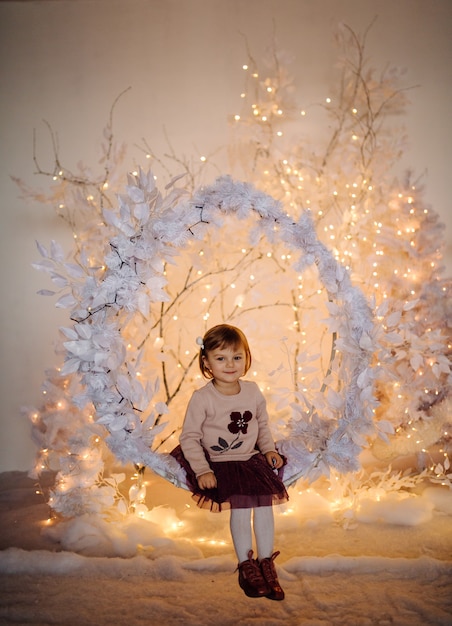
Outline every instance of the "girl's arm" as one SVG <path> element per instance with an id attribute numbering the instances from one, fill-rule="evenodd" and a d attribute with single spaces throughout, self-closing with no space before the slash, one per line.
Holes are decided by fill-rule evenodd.
<path id="1" fill-rule="evenodd" d="M 191 467 L 197 478 L 210 473 L 213 473 L 207 461 L 201 442 L 203 438 L 203 424 L 205 419 L 206 411 L 200 398 L 195 392 L 189 401 L 179 441 L 184 455 Z"/>
<path id="2" fill-rule="evenodd" d="M 269 418 L 266 406 L 266 400 L 256 384 L 256 392 L 258 395 L 257 404 L 256 402 L 257 411 L 256 415 L 258 424 L 258 430 L 257 445 L 260 451 L 266 456 L 267 460 L 271 466 L 277 468 L 282 466 L 283 462 L 279 454 L 275 450 L 275 445 L 269 425 Z M 277 465 L 272 462 L 274 458 L 276 461 Z"/>

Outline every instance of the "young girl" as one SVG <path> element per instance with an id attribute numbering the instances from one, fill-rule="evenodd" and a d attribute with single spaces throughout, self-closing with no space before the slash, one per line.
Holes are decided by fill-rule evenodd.
<path id="1" fill-rule="evenodd" d="M 288 501 L 288 494 L 277 472 L 283 467 L 285 461 L 277 452 L 270 432 L 265 400 L 256 383 L 241 380 L 251 366 L 251 355 L 247 340 L 242 331 L 233 326 L 222 324 L 209 329 L 202 340 L 199 361 L 201 372 L 210 382 L 194 393 L 188 405 L 178 447 L 172 453 L 186 470 L 188 482 L 198 506 L 215 511 L 230 509 L 230 526 L 234 547 L 238 558 L 239 584 L 247 596 L 283 600 L 284 594 L 277 577 L 274 561 L 279 552 L 273 552 L 274 524 L 272 505 Z M 259 558 L 253 560 L 251 515 L 252 511 L 255 540 Z"/>

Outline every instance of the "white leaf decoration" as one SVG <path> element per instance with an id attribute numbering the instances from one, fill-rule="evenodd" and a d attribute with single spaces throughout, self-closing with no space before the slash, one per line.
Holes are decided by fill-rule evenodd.
<path id="1" fill-rule="evenodd" d="M 401 334 L 396 332 L 390 332 L 392 333 L 387 333 L 385 336 L 386 341 L 394 345 L 399 345 L 403 343 L 403 338 Z"/>
<path id="2" fill-rule="evenodd" d="M 359 342 L 359 347 L 365 350 L 372 351 L 373 349 L 373 343 L 371 338 L 368 334 L 368 333 L 364 332 L 361 336 Z"/>
<path id="3" fill-rule="evenodd" d="M 31 264 L 33 268 L 42 271 L 49 273 L 53 272 L 55 266 L 53 262 L 49 260 L 45 259 L 44 260 L 37 262 L 35 262 Z"/>
<path id="4" fill-rule="evenodd" d="M 144 223 L 146 223 L 146 222 L 149 217 L 150 213 L 148 204 L 144 202 L 142 202 L 135 205 L 134 210 L 134 216 L 139 220 Z"/>
<path id="5" fill-rule="evenodd" d="M 144 202 L 145 198 L 143 190 L 136 186 L 132 186 L 130 185 L 126 187 L 127 192 L 131 200 L 136 203 L 140 203 Z"/>
<path id="6" fill-rule="evenodd" d="M 410 301 L 404 304 L 403 309 L 404 311 L 408 311 L 411 310 L 416 307 L 419 303 L 419 299 L 414 299 L 416 300 Z"/>
<path id="7" fill-rule="evenodd" d="M 386 319 L 386 324 L 389 328 L 397 326 L 399 324 L 401 317 L 401 313 L 400 311 L 396 311 L 389 315 Z"/>
<path id="8" fill-rule="evenodd" d="M 90 339 L 92 336 L 92 326 L 86 323 L 81 323 L 76 326 L 77 336 L 83 339 Z"/>
<path id="9" fill-rule="evenodd" d="M 63 276 L 59 274 L 53 273 L 51 275 L 51 280 L 60 288 L 64 288 L 69 285 L 68 284 L 68 280 Z"/>
<path id="10" fill-rule="evenodd" d="M 78 340 L 74 341 L 69 341 L 64 343 L 64 346 L 68 351 L 70 353 L 81 358 L 90 358 L 92 351 L 92 345 L 90 341 L 86 340 Z"/>
<path id="11" fill-rule="evenodd" d="M 38 250 L 42 257 L 47 258 L 49 257 L 49 253 L 48 252 L 44 245 L 43 246 L 40 242 L 36 241 L 36 243 Z"/>
<path id="12" fill-rule="evenodd" d="M 82 278 L 86 275 L 85 274 L 84 270 L 78 265 L 73 263 L 65 263 L 64 266 L 70 277 L 77 278 Z"/>
<path id="13" fill-rule="evenodd" d="M 62 246 L 54 240 L 52 240 L 51 243 L 51 247 L 50 252 L 51 256 L 55 261 L 62 262 L 64 259 L 64 252 Z"/>
<path id="14" fill-rule="evenodd" d="M 78 334 L 74 328 L 60 327 L 59 329 L 68 339 L 75 340 L 78 338 Z"/>
<path id="15" fill-rule="evenodd" d="M 68 294 L 64 295 L 60 298 L 58 300 L 55 304 L 56 307 L 61 308 L 69 308 L 73 307 L 76 303 L 76 301 L 72 294 Z"/>
<path id="16" fill-rule="evenodd" d="M 47 296 L 54 296 L 56 292 L 51 290 L 46 289 L 42 289 L 37 292 L 38 295 Z"/>
<path id="17" fill-rule="evenodd" d="M 394 425 L 390 422 L 387 420 L 382 420 L 378 421 L 376 426 L 379 431 L 382 431 L 389 434 L 394 434 L 395 430 L 394 429 Z"/>
<path id="18" fill-rule="evenodd" d="M 414 371 L 416 372 L 423 366 L 424 362 L 424 356 L 418 353 L 413 355 L 410 359 L 410 364 Z"/>
<path id="19" fill-rule="evenodd" d="M 61 374 L 62 376 L 66 376 L 70 374 L 72 374 L 78 371 L 80 366 L 80 359 L 76 358 L 72 358 L 65 361 L 65 362 L 61 369 Z"/>

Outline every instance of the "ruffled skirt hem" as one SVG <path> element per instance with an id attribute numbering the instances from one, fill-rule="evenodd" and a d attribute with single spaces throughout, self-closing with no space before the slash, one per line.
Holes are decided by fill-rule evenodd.
<path id="1" fill-rule="evenodd" d="M 216 476 L 217 488 L 201 490 L 198 485 L 197 479 L 179 445 L 171 453 L 187 473 L 187 482 L 192 492 L 192 496 L 198 507 L 217 512 L 229 509 L 242 508 L 252 508 L 282 504 L 288 501 L 289 497 L 286 489 L 282 481 L 283 469 L 273 470 L 269 465 L 264 454 L 257 453 L 248 460 L 244 461 L 228 461 L 214 462 L 206 455 L 209 465 Z"/>

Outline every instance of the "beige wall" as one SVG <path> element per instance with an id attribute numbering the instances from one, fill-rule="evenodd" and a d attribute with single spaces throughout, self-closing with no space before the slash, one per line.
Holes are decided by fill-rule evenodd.
<path id="1" fill-rule="evenodd" d="M 448 0 L 64 0 L 57 1 L 0 2 L 1 246 L 1 350 L 0 471 L 30 468 L 35 454 L 26 420 L 20 415 L 20 406 L 38 403 L 45 368 L 57 362 L 54 350 L 58 326 L 64 323 L 67 313 L 53 309 L 53 301 L 35 295 L 37 290 L 48 286 L 44 277 L 29 266 L 37 257 L 34 239 L 47 242 L 54 238 L 69 246 L 69 235 L 50 208 L 28 204 L 21 200 L 9 175 L 20 176 L 32 187 L 46 183 L 35 176 L 32 158 L 32 129 L 37 128 L 42 165 L 51 165 L 50 148 L 42 120 L 48 120 L 58 132 L 62 159 L 71 168 L 80 160 L 94 164 L 102 130 L 114 98 L 128 86 L 133 87 L 119 103 L 116 114 L 116 135 L 132 145 L 145 137 L 159 153 L 165 150 L 163 126 L 168 130 L 176 150 L 187 155 L 210 151 L 227 140 L 227 116 L 237 108 L 242 87 L 241 64 L 247 60 L 243 34 L 254 56 L 258 59 L 272 40 L 274 29 L 279 45 L 296 57 L 291 68 L 297 81 L 299 102 L 309 103 L 324 98 L 332 81 L 335 56 L 334 31 L 341 20 L 360 33 L 377 17 L 369 35 L 369 52 L 373 65 L 383 69 L 388 63 L 407 68 L 406 85 L 420 85 L 411 92 L 412 105 L 406 120 L 411 146 L 400 165 L 425 174 L 426 198 L 447 224 L 449 274 L 452 267 L 452 214 L 449 194 L 452 134 L 450 119 L 452 51 L 452 2 Z M 135 149 L 125 166 L 131 167 L 141 154 Z"/>

